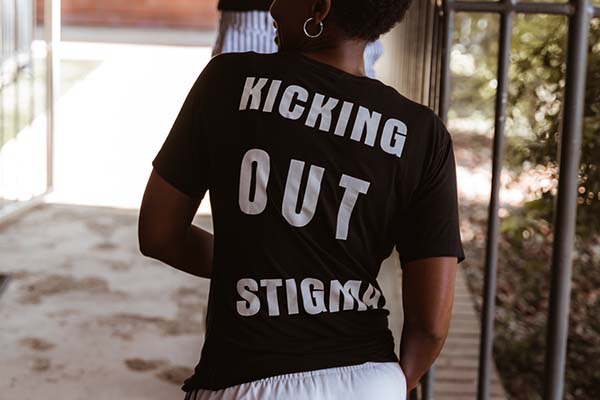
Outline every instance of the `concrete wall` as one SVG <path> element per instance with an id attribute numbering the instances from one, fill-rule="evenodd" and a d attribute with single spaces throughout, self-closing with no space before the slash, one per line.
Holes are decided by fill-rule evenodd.
<path id="1" fill-rule="evenodd" d="M 115 27 L 155 27 L 197 29 L 215 29 L 217 22 L 218 14 L 216 9 L 218 0 L 62 0 L 62 17 L 64 25 Z M 43 6 L 44 0 L 37 0 L 38 22 L 43 15 Z"/>

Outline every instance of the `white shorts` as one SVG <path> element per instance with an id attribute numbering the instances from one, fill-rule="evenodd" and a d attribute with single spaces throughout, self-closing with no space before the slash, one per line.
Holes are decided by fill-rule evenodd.
<path id="1" fill-rule="evenodd" d="M 382 363 L 368 362 L 360 365 L 289 374 L 277 376 L 239 385 L 216 391 L 200 389 L 187 393 L 184 400 L 406 400 L 406 380 L 399 363 L 390 362 Z"/>
<path id="2" fill-rule="evenodd" d="M 232 11 L 225 11 L 221 13 L 216 43 L 213 48 L 213 55 L 224 53 L 241 52 L 253 51 L 259 53 L 273 53 L 277 52 L 277 47 L 274 41 L 275 35 L 275 31 L 273 25 L 273 20 L 269 12 L 263 11 L 250 11 L 246 12 Z M 365 73 L 371 78 L 375 77 L 374 63 L 383 55 L 383 47 L 380 41 L 367 44 L 364 54 Z"/>

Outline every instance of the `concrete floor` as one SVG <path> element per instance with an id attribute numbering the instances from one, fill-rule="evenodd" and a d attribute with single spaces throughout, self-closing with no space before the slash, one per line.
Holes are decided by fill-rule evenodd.
<path id="1" fill-rule="evenodd" d="M 208 282 L 171 269 L 141 256 L 137 250 L 136 227 L 137 212 L 69 205 L 65 206 L 46 206 L 33 210 L 17 222 L 4 229 L 0 235 L 1 271 L 10 273 L 12 279 L 0 301 L 0 343 L 0 398 L 4 400 L 23 399 L 75 400 L 80 399 L 173 399 L 182 398 L 179 386 L 189 375 L 197 360 L 202 343 L 204 313 L 208 291 Z M 199 217 L 197 223 L 209 228 L 211 219 Z"/>

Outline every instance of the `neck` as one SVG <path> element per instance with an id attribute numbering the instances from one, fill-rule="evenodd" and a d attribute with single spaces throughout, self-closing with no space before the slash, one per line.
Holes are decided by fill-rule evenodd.
<path id="1" fill-rule="evenodd" d="M 345 72 L 358 76 L 365 76 L 364 60 L 363 56 L 366 45 L 365 41 L 347 41 L 334 45 L 328 45 L 322 44 L 313 46 L 300 52 L 302 54 L 317 61 L 330 65 Z"/>

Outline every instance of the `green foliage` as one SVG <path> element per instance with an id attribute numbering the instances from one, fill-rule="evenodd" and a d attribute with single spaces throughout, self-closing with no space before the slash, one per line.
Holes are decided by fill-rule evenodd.
<path id="1" fill-rule="evenodd" d="M 450 114 L 451 118 L 474 118 L 489 119 L 493 117 L 494 106 L 496 70 L 498 46 L 497 36 L 498 32 L 498 17 L 480 14 L 458 14 L 456 21 L 455 40 L 452 52 L 452 70 L 453 78 L 451 82 L 451 107 Z"/>
<path id="2" fill-rule="evenodd" d="M 544 191 L 533 194 L 538 197 L 542 197 L 551 204 L 557 188 L 559 149 L 562 105 L 564 99 L 567 26 L 565 17 L 541 15 L 537 16 L 520 15 L 516 18 L 513 30 L 513 45 L 511 55 L 506 154 L 505 163 L 515 176 L 541 167 L 550 173 L 554 184 L 544 189 L 553 196 L 542 196 Z M 473 14 L 458 14 L 455 35 L 452 92 L 452 103 L 451 116 L 455 118 L 484 119 L 490 121 L 493 117 L 496 84 L 498 19 L 494 16 Z M 582 237 L 600 233 L 600 19 L 594 19 L 590 31 L 590 42 L 587 81 L 585 93 L 584 128 L 578 190 L 578 232 Z M 552 221 L 552 207 L 546 207 L 548 214 L 539 216 L 547 221 Z"/>
<path id="3" fill-rule="evenodd" d="M 535 166 L 541 166 L 552 171 L 557 179 L 562 106 L 564 99 L 566 46 L 567 28 L 563 18 L 549 16 L 521 17 L 513 30 L 515 50 L 511 57 L 511 76 L 513 77 L 510 89 L 510 113 L 513 123 L 522 117 L 529 122 L 530 135 L 522 136 L 509 136 L 506 161 L 517 173 Z M 582 142 L 581 162 L 579 172 L 578 203 L 578 233 L 583 236 L 600 233 L 600 21 L 594 19 L 590 33 L 590 45 L 587 82 L 585 90 L 584 127 Z M 547 215 L 539 215 L 548 221 L 552 219 L 551 207 Z M 553 198 L 545 196 L 546 200 L 551 202 Z"/>

